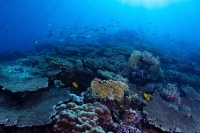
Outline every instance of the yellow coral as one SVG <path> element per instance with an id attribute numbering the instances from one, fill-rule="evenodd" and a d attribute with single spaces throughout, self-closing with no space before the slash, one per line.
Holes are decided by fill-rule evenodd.
<path id="1" fill-rule="evenodd" d="M 128 85 L 120 81 L 107 80 L 103 80 L 96 78 L 91 82 L 92 94 L 92 96 L 97 98 L 98 96 L 101 99 L 110 98 L 108 99 L 115 100 L 113 99 L 117 100 L 120 100 L 124 95 L 124 90 L 128 88 Z"/>
<path id="2" fill-rule="evenodd" d="M 140 51 L 134 51 L 131 55 L 131 57 L 129 59 L 130 64 L 135 68 L 133 69 L 137 69 L 139 64 L 141 64 L 141 62 L 139 61 L 141 58 L 142 52 Z"/>
<path id="3" fill-rule="evenodd" d="M 162 77 L 163 75 L 163 71 L 160 67 L 160 63 L 159 65 L 151 65 L 149 69 L 151 71 L 157 74 Z"/>

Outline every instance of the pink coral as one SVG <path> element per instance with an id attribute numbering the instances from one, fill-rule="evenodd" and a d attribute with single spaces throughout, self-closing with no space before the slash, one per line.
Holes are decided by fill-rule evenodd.
<path id="1" fill-rule="evenodd" d="M 138 124 L 142 118 L 141 117 L 140 113 L 134 110 L 131 109 L 127 111 L 126 112 L 123 117 L 123 124 L 130 126 L 134 126 Z"/>
<path id="2" fill-rule="evenodd" d="M 79 106 L 72 102 L 65 104 L 63 103 L 54 108 L 57 112 L 58 113 L 53 119 L 56 123 L 54 126 L 54 132 L 60 133 L 63 132 L 74 133 L 89 132 L 93 133 L 93 132 L 97 133 L 102 133 L 106 132 L 102 129 L 101 125 L 104 123 L 108 122 L 112 122 L 112 119 L 111 114 L 107 107 L 97 102 L 92 104 L 90 103 Z"/>
<path id="3" fill-rule="evenodd" d="M 168 100 L 172 102 L 174 102 L 179 105 L 181 100 L 181 98 L 179 93 L 175 84 L 168 84 L 166 89 L 163 89 L 162 93 L 164 97 Z"/>

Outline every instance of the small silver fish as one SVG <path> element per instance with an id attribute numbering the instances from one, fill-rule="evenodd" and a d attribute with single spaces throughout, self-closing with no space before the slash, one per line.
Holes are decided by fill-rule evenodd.
<path id="1" fill-rule="evenodd" d="M 37 42 L 37 40 L 33 40 L 35 41 L 32 43 L 36 44 Z"/>

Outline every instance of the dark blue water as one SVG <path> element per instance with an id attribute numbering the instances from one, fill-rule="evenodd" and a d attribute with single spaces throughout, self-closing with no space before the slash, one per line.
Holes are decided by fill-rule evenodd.
<path id="1" fill-rule="evenodd" d="M 120 0 L 74 0 L 58 0 L 60 1 L 49 0 L 39 1 L 41 0 L 29 1 L 22 1 L 18 0 L 6 1 L 0 0 L 0 7 L 0 52 L 11 50 L 21 50 L 34 49 L 34 44 L 51 43 L 100 43 L 96 40 L 103 34 L 108 35 L 114 34 L 122 30 L 126 29 L 135 31 L 147 41 L 141 43 L 144 43 L 148 45 L 156 45 L 158 48 L 163 49 L 167 53 L 181 53 L 182 56 L 187 56 L 188 52 L 193 52 L 198 53 L 200 42 L 199 34 L 200 36 L 200 25 L 199 27 L 200 19 L 199 15 L 200 9 L 200 2 L 197 0 L 176 0 L 176 2 L 164 0 L 153 0 L 150 2 L 143 0 L 144 1 Z M 94 31 L 84 32 L 88 29 L 99 29 L 95 32 Z M 81 38 L 77 38 L 78 35 Z"/>

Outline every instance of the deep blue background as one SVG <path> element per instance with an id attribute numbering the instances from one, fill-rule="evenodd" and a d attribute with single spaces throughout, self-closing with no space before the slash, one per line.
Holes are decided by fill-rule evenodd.
<path id="1" fill-rule="evenodd" d="M 53 42 L 58 40 L 60 29 L 69 29 L 70 26 L 81 26 L 98 27 L 110 24 L 115 26 L 116 24 L 110 21 L 112 19 L 116 19 L 116 21 L 120 21 L 120 28 L 127 28 L 137 30 L 140 25 L 146 33 L 146 36 L 151 42 L 168 49 L 184 52 L 191 50 L 198 52 L 200 44 L 200 1 L 196 0 L 187 0 L 183 2 L 175 3 L 170 4 L 164 7 L 151 8 L 147 8 L 143 6 L 135 6 L 127 4 L 123 4 L 118 0 L 30 0 L 32 1 L 12 0 L 7 1 L 3 0 L 0 0 L 0 51 L 15 50 L 15 49 L 19 50 L 33 49 L 34 41 L 36 39 L 38 44 L 47 41 Z M 171 43 L 162 36 L 167 36 L 177 41 Z M 54 31 L 54 36 L 50 38 L 44 37 L 49 34 L 50 30 Z M 112 33 L 117 32 L 118 28 L 113 28 L 106 32 Z M 188 44 L 186 46 L 176 42 L 183 42 Z M 157 36 L 156 37 L 151 34 L 156 32 Z M 77 30 L 72 33 L 76 34 Z"/>

